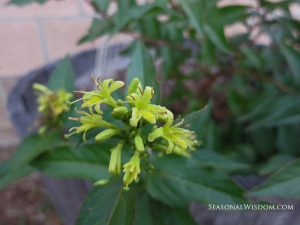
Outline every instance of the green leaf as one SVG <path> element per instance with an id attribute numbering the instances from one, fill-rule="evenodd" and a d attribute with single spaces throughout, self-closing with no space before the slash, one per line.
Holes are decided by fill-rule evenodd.
<path id="1" fill-rule="evenodd" d="M 200 140 L 206 135 L 207 128 L 210 117 L 211 110 L 212 106 L 212 101 L 209 101 L 203 112 L 195 119 L 193 123 L 192 122 L 188 128 L 189 130 L 194 131 L 197 136 L 197 139 Z"/>
<path id="2" fill-rule="evenodd" d="M 219 126 L 211 119 L 210 120 L 208 125 L 208 129 L 206 133 L 206 137 L 204 145 L 206 149 L 214 151 L 218 151 L 220 149 L 221 143 L 221 130 Z"/>
<path id="3" fill-rule="evenodd" d="M 147 86 L 154 87 L 154 97 L 152 101 L 153 104 L 159 104 L 160 100 L 160 88 L 158 83 L 156 79 L 156 71 L 151 54 L 149 52 L 142 42 L 137 42 L 136 47 L 132 57 L 132 59 L 128 67 L 126 82 L 126 92 L 124 93 L 127 93 L 129 85 L 134 78 L 138 77 L 144 89 Z"/>
<path id="4" fill-rule="evenodd" d="M 59 137 L 59 133 L 55 132 L 50 132 L 43 136 L 37 135 L 32 135 L 25 138 L 23 140 L 16 149 L 15 153 L 12 157 L 11 161 L 4 161 L 0 166 L 0 188 L 4 187 L 16 179 L 31 173 L 34 169 L 28 165 L 33 160 L 39 155 L 52 147 L 56 144 Z"/>
<path id="5" fill-rule="evenodd" d="M 184 208 L 176 208 L 172 207 L 172 208 L 167 205 L 153 199 L 143 190 L 138 193 L 136 201 L 136 207 L 137 211 L 135 220 L 134 225 L 178 225 L 188 224 L 189 225 L 196 225 L 195 221 L 192 218 L 189 212 L 188 207 Z"/>
<path id="6" fill-rule="evenodd" d="M 201 2 L 200 1 L 190 0 L 178 0 L 178 2 L 182 5 L 183 9 L 187 15 L 189 20 L 191 24 L 196 30 L 200 36 L 201 37 L 205 36 L 204 35 L 203 22 L 202 15 L 203 11 Z"/>
<path id="7" fill-rule="evenodd" d="M 239 169 L 243 169 L 248 167 L 248 165 L 243 163 L 236 162 L 224 156 L 213 151 L 203 149 L 199 149 L 195 151 L 197 152 L 192 153 L 191 160 L 196 160 L 196 161 L 201 163 L 202 164 L 211 166 L 221 170 L 222 171 L 228 173 Z"/>
<path id="8" fill-rule="evenodd" d="M 124 11 L 120 11 L 116 14 L 114 15 L 113 19 L 115 23 L 115 26 L 114 26 L 112 31 L 111 32 L 112 35 L 119 32 L 132 21 L 136 21 L 140 19 L 145 17 L 150 18 L 154 18 L 160 15 L 165 15 L 172 16 L 176 18 L 183 18 L 180 14 L 168 7 L 164 4 L 153 2 L 155 3 L 140 5 L 142 6 L 137 6 L 133 7 L 128 10 Z"/>
<path id="9" fill-rule="evenodd" d="M 100 36 L 104 34 L 110 32 L 113 27 L 111 23 L 107 20 L 99 19 L 100 18 L 95 18 L 92 23 L 91 27 L 89 29 L 88 34 L 83 37 L 79 40 L 78 44 L 81 44 L 85 42 L 89 42 L 93 41 Z"/>
<path id="10" fill-rule="evenodd" d="M 107 10 L 109 5 L 109 0 L 92 0 L 92 3 L 95 8 L 98 12 L 102 12 L 106 13 Z"/>
<path id="11" fill-rule="evenodd" d="M 280 40 L 282 41 L 278 41 L 279 46 L 283 54 L 284 55 L 290 69 L 294 77 L 294 79 L 297 85 L 300 85 L 300 52 L 291 47 L 285 44 L 284 41 Z"/>
<path id="12" fill-rule="evenodd" d="M 222 17 L 222 21 L 224 25 L 229 25 L 237 22 L 238 21 L 246 19 L 248 17 L 248 13 L 246 13 L 246 11 L 249 7 L 250 6 L 238 5 L 229 5 L 231 6 L 226 6 L 219 9 L 220 13 Z"/>
<path id="13" fill-rule="evenodd" d="M 123 183 L 122 176 L 120 176 L 111 180 L 108 184 L 101 186 L 94 186 L 87 196 L 79 213 L 76 225 L 89 225 L 93 224 L 102 225 L 128 225 L 133 223 L 135 215 L 135 200 L 139 187 L 137 184 L 131 184 L 129 192 L 123 191 Z"/>
<path id="14" fill-rule="evenodd" d="M 275 134 L 273 129 L 267 128 L 261 127 L 263 128 L 254 129 L 256 130 L 251 131 L 251 136 L 252 136 L 255 148 L 260 154 L 266 157 L 267 157 L 274 152 L 275 152 L 276 148 L 275 147 Z"/>
<path id="15" fill-rule="evenodd" d="M 135 6 L 136 6 L 136 4 L 135 0 L 118 0 L 118 10 L 121 11 L 127 11 L 131 8 Z"/>
<path id="16" fill-rule="evenodd" d="M 184 127 L 191 123 L 193 121 L 199 116 L 203 113 L 207 111 L 209 111 L 208 106 L 207 104 L 205 107 L 197 111 L 191 113 L 178 120 L 177 121 L 178 123 L 181 120 L 183 120 L 183 122 L 180 126 L 180 127 Z M 208 104 L 211 105 L 211 103 Z M 206 113 L 205 116 L 207 115 Z M 176 120 L 175 122 L 176 124 Z"/>
<path id="17" fill-rule="evenodd" d="M 60 62 L 52 74 L 49 81 L 48 85 L 49 89 L 53 90 L 53 91 L 61 89 L 63 89 L 70 93 L 72 93 L 74 89 L 74 73 L 71 60 L 69 56 L 67 56 L 62 60 Z"/>
<path id="18" fill-rule="evenodd" d="M 3 161 L 0 165 L 0 189 L 1 189 L 8 185 L 13 181 L 21 178 L 30 174 L 36 170 L 31 166 L 25 166 L 20 170 L 16 172 L 12 173 L 10 172 L 13 170 L 12 165 L 13 164 L 9 161 Z"/>
<path id="19" fill-rule="evenodd" d="M 223 51 L 224 53 L 231 54 L 233 53 L 229 46 L 229 45 L 224 33 L 224 28 L 222 22 L 222 18 L 219 11 L 220 10 L 215 7 L 211 7 L 207 9 L 206 9 L 204 13 L 205 22 L 204 23 L 204 31 L 206 35 L 206 37 L 210 39 L 216 46 L 219 50 Z"/>
<path id="20" fill-rule="evenodd" d="M 152 162 L 155 168 L 151 173 L 147 174 L 146 179 L 146 187 L 148 192 L 153 198 L 158 199 L 171 206 L 181 207 L 186 206 L 192 201 L 197 201 L 206 204 L 242 204 L 248 201 L 243 196 L 243 189 L 227 176 L 221 172 L 212 167 L 200 165 L 194 160 L 189 160 L 189 159 L 173 155 L 170 155 L 159 158 Z"/>
<path id="21" fill-rule="evenodd" d="M 285 154 L 277 154 L 269 158 L 267 162 L 260 168 L 259 173 L 259 174 L 263 175 L 267 175 L 273 173 L 279 169 L 286 164 L 294 160 L 295 158 L 289 155 Z"/>
<path id="22" fill-rule="evenodd" d="M 300 180 L 300 162 L 299 158 L 283 167 L 275 173 L 263 183 L 248 192 L 248 195 L 253 196 L 275 196 L 290 197 L 294 197 L 299 198 L 300 196 L 300 188 L 299 184 Z"/>
<path id="23" fill-rule="evenodd" d="M 110 149 L 115 146 L 110 144 L 96 143 L 98 144 L 92 144 L 84 145 L 74 151 L 70 146 L 64 146 L 58 147 L 50 151 L 43 154 L 30 164 L 35 167 L 41 171 L 51 176 L 59 178 L 85 178 L 89 179 L 94 182 L 95 182 L 101 179 L 107 179 L 111 176 L 108 171 L 108 167 L 110 159 Z"/>
<path id="24" fill-rule="evenodd" d="M 299 154 L 300 144 L 300 140 L 299 136 L 300 134 L 300 130 L 298 127 L 298 125 L 287 125 L 283 126 L 280 126 L 278 129 L 276 144 L 278 149 L 279 149 L 279 152 L 291 155 L 292 156 L 298 156 Z"/>
<path id="25" fill-rule="evenodd" d="M 262 73 L 264 68 L 264 62 L 262 57 L 254 51 L 246 47 L 243 47 L 241 50 L 242 52 L 253 65 L 258 71 Z"/>
<path id="26" fill-rule="evenodd" d="M 35 3 L 43 4 L 49 0 L 11 0 L 6 4 L 12 4 L 20 6 L 22 6 L 32 3 L 36 2 Z"/>

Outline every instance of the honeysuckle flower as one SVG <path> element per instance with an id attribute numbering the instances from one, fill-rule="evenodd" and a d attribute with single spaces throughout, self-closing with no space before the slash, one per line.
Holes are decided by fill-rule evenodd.
<path id="1" fill-rule="evenodd" d="M 140 155 L 139 151 L 135 151 L 134 155 L 133 156 L 128 163 L 124 164 L 123 168 L 124 168 L 123 172 L 125 172 L 125 174 L 123 178 L 124 183 L 126 186 L 127 189 L 128 187 L 128 185 L 134 181 L 132 180 L 137 180 L 138 176 L 138 173 L 139 175 L 141 171 L 140 168 Z"/>
<path id="2" fill-rule="evenodd" d="M 109 173 L 111 173 L 115 175 L 115 176 L 119 176 L 121 172 L 121 151 L 124 145 L 125 141 L 120 141 L 118 145 L 114 148 L 112 150 L 110 159 L 109 168 Z"/>
<path id="3" fill-rule="evenodd" d="M 148 141 L 152 142 L 156 139 L 159 138 L 163 138 L 167 140 L 168 142 L 168 147 L 166 151 L 167 154 L 171 153 L 175 144 L 180 146 L 182 148 L 186 150 L 188 146 L 191 150 L 195 144 L 191 135 L 195 132 L 185 129 L 181 128 L 177 128 L 183 123 L 183 120 L 179 123 L 175 125 L 171 126 L 173 122 L 173 115 L 168 109 L 167 111 L 168 119 L 166 123 L 163 127 L 158 128 L 151 133 L 150 133 L 148 137 Z"/>
<path id="4" fill-rule="evenodd" d="M 103 84 L 100 80 L 100 76 L 97 80 L 97 82 L 93 77 L 93 73 L 91 76 L 94 82 L 97 86 L 98 91 L 82 92 L 84 91 L 73 91 L 77 93 L 82 93 L 84 94 L 82 98 L 75 101 L 71 103 L 70 104 L 74 103 L 78 101 L 83 100 L 84 102 L 81 107 L 83 108 L 87 107 L 91 107 L 94 106 L 95 110 L 100 114 L 101 110 L 100 109 L 100 105 L 101 103 L 105 103 L 109 105 L 113 108 L 114 108 L 118 107 L 117 102 L 112 98 L 111 93 L 124 86 L 124 82 L 120 81 L 115 81 L 112 79 L 107 79 L 103 81 Z"/>
<path id="5" fill-rule="evenodd" d="M 86 141 L 86 132 L 91 129 L 94 128 L 98 127 L 113 128 L 118 128 L 113 124 L 109 123 L 101 119 L 103 118 L 101 115 L 93 113 L 91 107 L 90 110 L 90 114 L 86 112 L 79 110 L 75 109 L 77 113 L 84 115 L 79 118 L 75 118 L 69 117 L 69 119 L 79 121 L 83 124 L 82 125 L 78 127 L 74 127 L 70 129 L 70 132 L 74 130 L 76 130 L 76 131 L 68 135 L 65 135 L 65 138 L 67 138 L 73 134 L 75 133 L 79 133 L 84 132 L 83 136 L 83 140 Z"/>
<path id="6" fill-rule="evenodd" d="M 129 94 L 126 98 L 127 99 L 129 103 L 131 103 L 135 106 L 132 110 L 132 116 L 130 120 L 129 121 L 131 126 L 136 127 L 140 119 L 143 118 L 151 124 L 155 124 L 159 116 L 164 116 L 166 112 L 166 108 L 157 105 L 149 104 L 151 99 L 154 97 L 154 91 L 152 87 L 146 86 L 144 93 L 140 87 L 139 86 L 140 96 L 136 93 Z"/>

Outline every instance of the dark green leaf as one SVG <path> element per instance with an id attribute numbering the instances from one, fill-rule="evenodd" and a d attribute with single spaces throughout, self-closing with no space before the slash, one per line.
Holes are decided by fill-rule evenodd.
<path id="1" fill-rule="evenodd" d="M 212 105 L 212 101 L 209 101 L 209 102 L 206 107 L 203 113 L 202 113 L 195 119 L 193 123 L 192 122 L 188 128 L 189 130 L 194 131 L 196 135 L 198 140 L 201 140 L 205 135 L 207 130 L 208 122 L 209 122 Z"/>
<path id="2" fill-rule="evenodd" d="M 253 65 L 259 72 L 263 72 L 264 66 L 263 58 L 258 54 L 254 51 L 249 48 L 244 47 L 241 49 L 243 53 L 246 57 Z"/>
<path id="3" fill-rule="evenodd" d="M 204 145 L 206 149 L 214 151 L 218 151 L 220 149 L 221 141 L 221 130 L 219 126 L 211 119 L 210 119 L 207 132 L 206 135 L 206 137 Z"/>
<path id="4" fill-rule="evenodd" d="M 188 203 L 192 201 L 197 201 L 206 204 L 241 204 L 248 201 L 243 196 L 243 189 L 223 173 L 211 167 L 199 165 L 198 162 L 174 155 L 169 155 L 162 158 L 159 158 L 152 162 L 155 168 L 151 173 L 147 174 L 146 180 L 147 186 L 146 185 L 147 190 L 152 197 L 160 200 L 169 205 L 180 207 L 187 206 Z"/>
<path id="5" fill-rule="evenodd" d="M 263 183 L 260 185 L 251 190 L 248 194 L 248 195 L 255 196 L 275 196 L 290 197 L 294 197 L 299 198 L 300 196 L 300 188 L 299 184 L 300 180 L 300 161 L 298 158 L 297 160 L 287 164 L 287 165 L 283 167 L 275 173 Z"/>
<path id="6" fill-rule="evenodd" d="M 206 35 L 206 37 L 210 39 L 216 46 L 217 48 L 225 53 L 230 54 L 232 54 L 232 50 L 230 48 L 224 33 L 224 29 L 221 16 L 219 11 L 216 7 L 212 7 L 205 10 L 204 15 L 205 20 L 204 25 L 204 31 Z"/>
<path id="7" fill-rule="evenodd" d="M 210 109 L 208 109 L 208 105 L 205 106 L 205 107 L 197 111 L 191 113 L 185 116 L 181 119 L 179 120 L 183 120 L 183 122 L 180 126 L 180 127 L 184 127 L 191 123 L 193 121 L 199 116 L 207 111 L 210 111 Z M 205 117 L 208 114 L 204 114 Z M 178 119 L 177 122 L 179 122 Z M 210 102 L 209 104 L 211 104 Z M 176 124 L 176 121 L 175 122 Z"/>
<path id="8" fill-rule="evenodd" d="M 10 161 L 4 161 L 0 166 L 0 188 L 4 187 L 16 179 L 29 174 L 33 171 L 33 168 L 29 166 L 29 163 L 36 158 L 36 157 L 52 147 L 56 144 L 59 137 L 59 133 L 55 132 L 51 132 L 43 136 L 37 135 L 32 135 L 27 137 L 20 143 L 15 152 L 15 153 Z"/>
<path id="9" fill-rule="evenodd" d="M 14 4 L 19 6 L 23 6 L 28 4 L 36 2 L 35 3 L 43 4 L 49 0 L 11 0 L 7 3 L 10 4 Z"/>
<path id="10" fill-rule="evenodd" d="M 92 3 L 96 10 L 99 12 L 104 13 L 102 12 L 106 13 L 110 1 L 108 0 L 92 0 Z"/>
<path id="11" fill-rule="evenodd" d="M 137 196 L 136 202 L 136 206 L 137 210 L 136 217 L 133 225 L 141 225 L 139 224 L 148 225 L 184 225 L 182 224 L 191 225 L 196 225 L 195 221 L 191 217 L 188 208 L 172 208 L 167 205 L 153 199 L 144 191 L 140 191 Z"/>
<path id="12" fill-rule="evenodd" d="M 113 28 L 113 25 L 108 21 L 110 20 L 105 20 L 97 18 L 96 17 L 93 21 L 91 26 L 89 30 L 87 35 L 80 39 L 78 43 L 81 44 L 85 42 L 94 41 L 95 39 L 108 32 Z"/>
<path id="13" fill-rule="evenodd" d="M 136 6 L 136 4 L 135 0 L 118 0 L 118 10 L 121 11 L 127 11 L 131 8 L 135 6 Z"/>
<path id="14" fill-rule="evenodd" d="M 12 173 L 10 172 L 13 170 L 12 165 L 13 164 L 9 161 L 3 161 L 0 165 L 0 189 L 1 189 L 8 185 L 13 181 L 28 175 L 35 171 L 35 169 L 31 166 L 25 166 L 20 170 L 16 172 Z"/>
<path id="15" fill-rule="evenodd" d="M 235 23 L 248 17 L 248 15 L 246 12 L 246 11 L 249 7 L 250 6 L 238 5 L 229 5 L 231 6 L 226 6 L 219 9 L 222 16 L 222 21 L 224 25 L 229 25 Z"/>
<path id="16" fill-rule="evenodd" d="M 203 13 L 202 5 L 200 1 L 188 0 L 179 0 L 179 3 L 182 5 L 183 9 L 187 15 L 189 20 L 191 24 L 196 30 L 200 36 L 201 37 L 205 36 L 204 35 L 203 26 L 202 12 Z"/>
<path id="17" fill-rule="evenodd" d="M 297 156 L 299 155 L 300 143 L 300 137 L 299 139 L 300 134 L 300 130 L 297 125 L 284 125 L 286 126 L 282 126 L 278 127 L 278 130 L 276 143 L 277 147 L 281 153 L 288 154 L 292 156 Z"/>
<path id="18" fill-rule="evenodd" d="M 150 18 L 154 18 L 158 16 L 159 15 L 167 15 L 172 16 L 176 18 L 183 18 L 180 14 L 168 7 L 164 4 L 158 3 L 154 3 L 150 4 L 146 4 L 139 6 L 132 7 L 130 10 L 125 11 L 121 11 L 116 14 L 113 19 L 114 19 L 115 24 L 114 28 L 111 33 L 112 34 L 118 33 L 119 32 L 126 26 L 131 22 L 143 18 L 147 17 Z"/>
<path id="19" fill-rule="evenodd" d="M 266 157 L 268 157 L 271 153 L 275 152 L 275 134 L 273 129 L 267 128 L 259 128 L 252 131 L 251 132 L 252 137 L 253 139 L 254 145 L 257 151 L 262 155 Z"/>
<path id="20" fill-rule="evenodd" d="M 197 149 L 195 153 L 192 153 L 192 155 L 191 160 L 195 160 L 199 162 L 204 165 L 208 165 L 216 168 L 221 170 L 222 171 L 227 172 L 231 172 L 235 170 L 247 168 L 248 166 L 247 164 L 236 162 L 224 156 L 213 151 L 201 149 Z"/>
<path id="21" fill-rule="evenodd" d="M 291 71 L 294 77 L 294 79 L 297 85 L 300 85 L 300 52 L 291 47 L 285 44 L 284 41 L 278 41 L 278 42 L 283 54 L 285 57 Z"/>
<path id="22" fill-rule="evenodd" d="M 269 158 L 269 160 L 260 168 L 259 173 L 259 174 L 263 175 L 267 175 L 275 172 L 286 164 L 294 160 L 295 158 L 289 155 L 285 154 L 277 154 Z"/>
<path id="23" fill-rule="evenodd" d="M 137 184 L 130 184 L 130 190 L 126 192 L 123 189 L 123 183 L 122 176 L 112 179 L 108 184 L 101 186 L 94 186 L 87 196 L 79 213 L 76 225 L 89 225 L 93 224 L 102 225 L 128 225 L 133 223 L 135 216 L 135 200 L 139 187 Z"/>
<path id="24" fill-rule="evenodd" d="M 48 85 L 49 89 L 50 89 L 54 91 L 55 90 L 63 89 L 70 93 L 72 93 L 74 88 L 74 73 L 71 60 L 69 56 L 67 56 L 62 60 L 60 62 L 52 74 L 49 81 Z"/>
<path id="25" fill-rule="evenodd" d="M 95 182 L 101 179 L 107 179 L 111 176 L 108 171 L 108 167 L 110 159 L 110 149 L 114 147 L 114 145 L 99 143 L 93 144 L 84 145 L 74 151 L 70 146 L 66 146 L 58 147 L 50 151 L 43 154 L 31 163 L 32 165 L 41 171 L 51 176 L 59 178 L 85 178 L 89 179 L 94 182 Z"/>
<path id="26" fill-rule="evenodd" d="M 136 46 L 136 48 L 133 54 L 132 59 L 128 67 L 126 82 L 126 93 L 131 82 L 135 77 L 139 78 L 143 88 L 147 86 L 154 87 L 154 97 L 152 101 L 153 104 L 159 104 L 160 98 L 160 88 L 158 83 L 156 79 L 156 72 L 152 57 L 148 50 L 147 49 L 142 42 L 138 42 Z"/>

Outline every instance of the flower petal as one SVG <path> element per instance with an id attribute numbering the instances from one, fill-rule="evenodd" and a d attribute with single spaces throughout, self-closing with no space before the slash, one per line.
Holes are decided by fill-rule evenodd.
<path id="1" fill-rule="evenodd" d="M 165 138 L 168 140 L 168 144 L 169 144 L 167 149 L 166 152 L 168 154 L 172 153 L 173 148 L 174 146 L 173 141 L 168 138 Z"/>
<path id="2" fill-rule="evenodd" d="M 156 138 L 163 137 L 164 135 L 163 127 L 159 127 L 161 128 L 156 129 L 151 133 L 150 133 L 148 137 L 148 141 L 153 142 Z"/>
<path id="3" fill-rule="evenodd" d="M 156 123 L 156 119 L 155 115 L 154 115 L 147 111 L 143 111 L 145 112 L 142 112 L 142 117 L 146 120 L 151 124 L 155 124 Z"/>
<path id="4" fill-rule="evenodd" d="M 109 88 L 109 93 L 111 93 L 116 90 L 124 86 L 125 85 L 123 81 L 116 81 L 114 82 L 113 82 Z"/>
<path id="5" fill-rule="evenodd" d="M 113 83 L 113 79 L 105 79 L 103 82 L 102 88 L 103 86 L 103 90 L 105 93 L 109 93 L 109 85 L 112 81 Z"/>
<path id="6" fill-rule="evenodd" d="M 141 118 L 142 115 L 140 111 L 136 108 L 136 107 L 132 109 L 132 118 L 130 120 L 130 125 L 134 127 L 138 126 L 137 125 L 137 124 Z"/>
<path id="7" fill-rule="evenodd" d="M 145 108 L 152 98 L 152 94 L 151 91 L 152 93 L 152 88 L 148 86 L 147 85 L 142 96 L 141 97 L 141 102 L 144 106 Z"/>

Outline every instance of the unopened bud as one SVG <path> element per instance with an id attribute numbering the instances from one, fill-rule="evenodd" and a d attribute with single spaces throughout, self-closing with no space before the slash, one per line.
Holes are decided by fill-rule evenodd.
<path id="1" fill-rule="evenodd" d="M 138 88 L 139 84 L 140 83 L 138 78 L 134 78 L 131 83 L 128 89 L 128 95 L 133 93 L 136 92 L 137 88 Z"/>
<path id="2" fill-rule="evenodd" d="M 109 180 L 107 179 L 104 179 L 100 180 L 94 183 L 94 186 L 99 186 L 107 184 Z"/>
<path id="3" fill-rule="evenodd" d="M 160 151 L 165 152 L 167 151 L 167 147 L 159 144 L 153 144 L 153 149 Z"/>
<path id="4" fill-rule="evenodd" d="M 105 140 L 111 137 L 116 134 L 120 134 L 121 130 L 119 129 L 106 129 L 106 130 L 98 134 L 95 138 L 96 143 L 97 142 L 100 142 Z"/>
<path id="5" fill-rule="evenodd" d="M 120 99 L 117 100 L 117 105 L 120 106 L 124 105 L 123 104 L 123 101 Z"/>
<path id="6" fill-rule="evenodd" d="M 123 187 L 124 192 L 125 191 L 129 191 L 131 189 L 127 186 L 125 187 Z"/>
<path id="7" fill-rule="evenodd" d="M 128 109 L 126 107 L 122 106 L 120 107 L 118 107 L 114 108 L 113 112 L 115 115 L 119 115 L 120 116 L 124 115 L 128 113 Z"/>
<path id="8" fill-rule="evenodd" d="M 68 107 L 71 107 L 71 102 L 69 101 L 67 101 L 66 104 Z"/>
<path id="9" fill-rule="evenodd" d="M 112 148 L 111 158 L 110 156 L 109 171 L 111 173 L 115 175 L 113 176 L 119 176 L 121 172 L 121 151 L 123 147 L 125 142 L 124 141 L 120 141 L 118 145 L 113 149 Z"/>
<path id="10" fill-rule="evenodd" d="M 140 135 L 136 135 L 134 139 L 134 143 L 137 151 L 138 150 L 139 152 L 143 152 L 144 151 L 144 147 L 143 140 Z"/>

